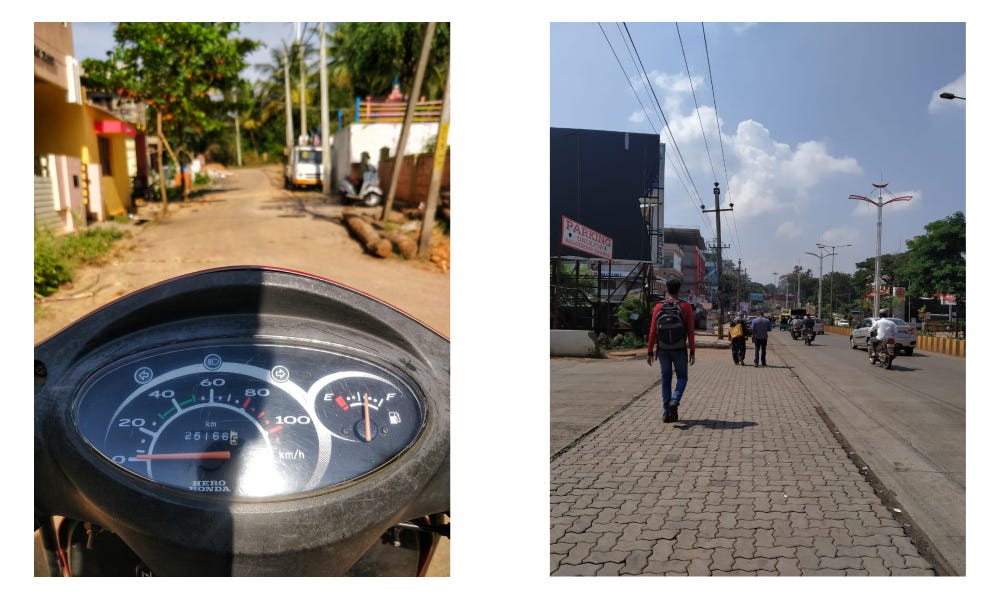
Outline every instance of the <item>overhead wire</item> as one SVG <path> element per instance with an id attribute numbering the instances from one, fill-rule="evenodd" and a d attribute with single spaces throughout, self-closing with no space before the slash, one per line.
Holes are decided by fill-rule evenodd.
<path id="1" fill-rule="evenodd" d="M 728 170 L 724 149 L 719 113 L 714 85 L 714 78 L 712 72 L 705 28 L 703 21 L 701 24 L 705 49 L 705 53 L 709 76 L 710 86 L 712 93 L 713 105 L 719 138 L 721 155 L 726 183 L 726 193 L 732 203 Z M 733 214 L 732 221 L 732 228 L 736 235 L 735 236 L 740 256 L 744 255 L 735 216 Z"/>
<path id="2" fill-rule="evenodd" d="M 628 74 L 617 54 L 614 47 L 600 23 L 598 23 L 600 29 L 628 83 L 645 115 L 652 128 L 653 132 L 659 135 L 662 129 L 653 124 L 652 119 L 650 118 L 645 106 L 639 97 L 631 78 Z M 697 206 L 691 191 L 686 184 L 676 164 L 668 152 L 664 154 L 669 160 L 674 171 L 693 205 Z M 640 80 L 648 81 L 648 77 L 644 77 L 644 72 L 640 71 Z M 633 65 L 635 65 L 635 59 L 633 58 Z M 630 58 L 633 55 L 629 52 Z M 628 51 L 628 46 L 626 43 L 626 48 Z"/>
<path id="3" fill-rule="evenodd" d="M 660 104 L 659 100 L 650 82 L 645 68 L 626 22 L 623 25 L 633 49 L 635 51 L 644 80 L 649 87 L 656 102 L 656 106 L 663 120 L 674 149 L 693 188 L 701 200 L 701 196 L 687 166 L 682 154 Z M 701 205 L 705 204 L 702 200 Z"/>
<path id="4" fill-rule="evenodd" d="M 691 91 L 694 104 L 694 109 L 697 116 L 705 144 L 706 152 L 713 175 L 714 181 L 718 181 L 718 177 L 716 173 L 709 148 L 708 142 L 700 112 L 689 64 L 687 58 L 679 26 L 679 23 L 674 22 L 676 29 L 680 46 Z"/>

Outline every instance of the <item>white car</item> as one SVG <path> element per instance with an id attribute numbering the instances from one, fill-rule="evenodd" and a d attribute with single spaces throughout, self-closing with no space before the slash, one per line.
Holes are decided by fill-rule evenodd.
<path id="1" fill-rule="evenodd" d="M 895 348 L 897 354 L 901 353 L 908 356 L 913 354 L 914 349 L 916 345 L 916 336 L 915 329 L 908 323 L 902 319 L 894 318 L 888 318 L 896 324 L 897 332 L 895 336 Z M 851 348 L 858 348 L 867 349 L 867 340 L 869 336 L 869 329 L 874 322 L 874 318 L 867 318 L 862 321 L 860 325 L 852 331 L 850 338 L 851 344 Z"/>

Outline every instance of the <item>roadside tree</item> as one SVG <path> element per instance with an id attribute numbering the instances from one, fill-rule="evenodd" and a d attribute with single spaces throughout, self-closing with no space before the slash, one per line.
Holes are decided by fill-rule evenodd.
<path id="1" fill-rule="evenodd" d="M 205 133 L 226 126 L 228 121 L 226 115 L 234 109 L 231 91 L 239 86 L 240 73 L 246 66 L 245 57 L 257 47 L 258 42 L 233 36 L 240 30 L 236 23 L 146 22 L 118 23 L 114 33 L 116 45 L 105 61 L 89 59 L 82 62 L 89 84 L 146 103 L 155 116 L 157 133 L 171 159 L 180 172 L 182 165 L 182 156 L 187 155 L 187 164 L 191 159 L 191 145 Z M 161 197 L 165 210 L 167 203 L 166 186 L 161 176 Z M 185 184 L 183 194 L 186 199 L 189 191 Z"/>

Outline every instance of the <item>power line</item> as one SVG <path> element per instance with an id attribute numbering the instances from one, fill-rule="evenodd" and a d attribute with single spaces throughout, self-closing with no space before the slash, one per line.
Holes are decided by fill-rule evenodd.
<path id="1" fill-rule="evenodd" d="M 627 25 L 627 23 L 623 23 L 623 25 L 638 59 L 643 74 L 653 96 L 656 100 L 656 105 L 662 117 L 674 148 L 692 186 L 698 196 L 701 201 L 701 196 L 692 177 L 670 127 L 669 123 L 664 114 L 657 96 L 649 81 L 646 71 Z M 700 203 L 704 206 L 704 200 Z"/>
<path id="2" fill-rule="evenodd" d="M 629 77 L 616 52 L 601 24 L 597 23 L 616 60 L 637 100 L 645 115 L 654 133 L 658 133 L 657 127 L 652 123 L 652 119 L 650 118 L 645 106 L 639 98 L 639 96 L 635 89 L 630 77 Z"/>
<path id="3" fill-rule="evenodd" d="M 686 70 L 694 103 L 694 109 L 699 121 L 700 126 L 705 144 L 706 152 L 713 175 L 713 181 L 718 181 L 708 144 L 707 137 L 701 117 L 699 107 L 696 96 L 690 69 L 678 23 L 675 22 L 675 25 Z"/>
<path id="4" fill-rule="evenodd" d="M 702 29 L 711 90 L 712 90 L 713 105 L 717 126 L 720 144 L 720 151 L 723 163 L 727 193 L 731 198 L 730 189 L 731 191 L 727 164 L 725 158 L 724 148 L 720 121 L 712 72 L 707 42 L 707 36 L 703 21 L 701 24 Z M 740 255 L 744 255 L 738 230 L 735 223 L 735 218 L 733 218 L 733 228 L 736 233 L 737 245 L 739 249 Z"/>
<path id="5" fill-rule="evenodd" d="M 635 89 L 631 79 L 619 58 L 602 25 L 598 23 L 600 29 L 628 83 L 653 130 L 658 136 L 661 132 L 653 123 L 644 105 Z M 670 154 L 665 153 L 679 181 L 691 201 L 693 206 L 697 207 L 697 203 L 694 198 L 691 191 L 686 184 L 675 163 Z M 644 73 L 640 71 L 640 79 L 643 80 Z M 648 76 L 644 80 L 648 82 Z M 632 63 L 635 65 L 635 58 Z M 628 48 L 626 43 L 626 50 Z M 632 56 L 630 51 L 629 55 Z"/>

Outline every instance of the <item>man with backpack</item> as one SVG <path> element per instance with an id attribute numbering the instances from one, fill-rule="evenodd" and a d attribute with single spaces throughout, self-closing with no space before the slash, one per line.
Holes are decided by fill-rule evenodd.
<path id="1" fill-rule="evenodd" d="M 660 362 L 662 385 L 663 422 L 674 422 L 678 420 L 678 408 L 688 380 L 688 365 L 694 365 L 695 359 L 694 311 L 690 304 L 677 298 L 682 283 L 676 279 L 670 279 L 667 283 L 668 298 L 654 307 L 649 335 L 647 361 L 650 366 L 655 359 Z M 675 370 L 677 375 L 677 384 L 671 393 L 672 376 Z"/>

